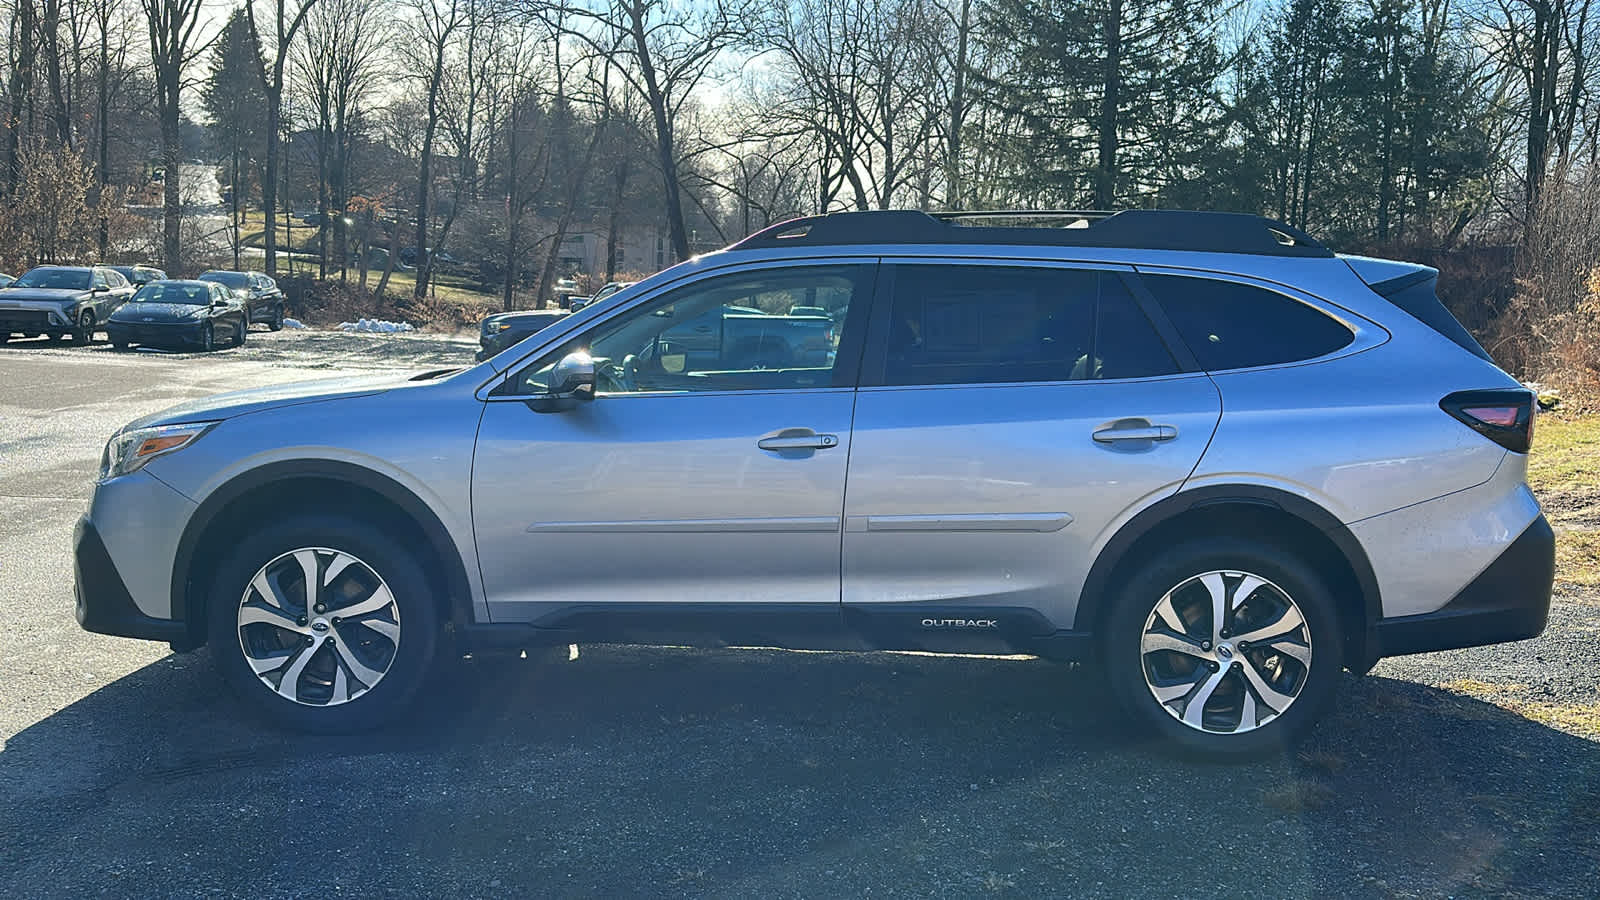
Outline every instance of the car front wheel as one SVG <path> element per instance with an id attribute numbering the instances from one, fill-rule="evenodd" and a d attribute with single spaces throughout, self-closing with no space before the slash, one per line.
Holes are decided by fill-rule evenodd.
<path id="1" fill-rule="evenodd" d="M 1111 688 L 1133 718 L 1183 750 L 1218 758 L 1246 758 L 1280 750 L 1297 741 L 1330 705 L 1342 668 L 1342 634 L 1332 596 L 1318 572 L 1281 548 L 1250 538 L 1212 538 L 1183 543 L 1162 552 L 1128 581 L 1106 619 L 1101 648 Z"/>
<path id="2" fill-rule="evenodd" d="M 422 683 L 431 664 L 437 640 L 438 614 L 425 576 L 406 551 L 384 533 L 359 522 L 336 517 L 310 516 L 274 525 L 242 541 L 219 566 L 209 597 L 209 640 L 224 677 L 247 704 L 278 724 L 298 730 L 331 733 L 366 730 L 389 720 L 408 703 Z"/>
<path id="3" fill-rule="evenodd" d="M 96 323 L 95 316 L 92 311 L 86 310 L 81 313 L 76 329 L 72 333 L 73 343 L 80 346 L 88 345 L 92 340 Z"/>

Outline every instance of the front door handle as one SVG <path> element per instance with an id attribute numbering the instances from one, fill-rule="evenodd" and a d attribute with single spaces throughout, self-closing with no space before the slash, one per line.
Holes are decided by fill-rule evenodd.
<path id="1" fill-rule="evenodd" d="M 1112 425 L 1095 430 L 1092 435 L 1095 442 L 1106 443 L 1124 441 L 1168 441 L 1177 437 L 1177 428 L 1169 425 L 1147 425 L 1131 427 L 1120 427 Z"/>
<path id="2" fill-rule="evenodd" d="M 838 443 L 838 436 L 833 434 L 819 434 L 809 429 L 785 429 L 779 432 L 759 439 L 757 444 L 760 449 L 771 451 L 817 450 L 834 448 Z"/>

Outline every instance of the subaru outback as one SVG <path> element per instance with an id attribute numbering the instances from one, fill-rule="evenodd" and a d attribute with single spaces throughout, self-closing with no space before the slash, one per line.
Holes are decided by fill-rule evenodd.
<path id="1" fill-rule="evenodd" d="M 289 727 L 326 732 L 373 727 L 405 708 L 440 653 L 585 642 L 1022 654 L 1093 664 L 1131 717 L 1185 750 L 1224 757 L 1258 754 L 1293 742 L 1329 707 L 1344 670 L 1363 674 L 1381 657 L 1531 638 L 1544 629 L 1553 581 L 1553 535 L 1525 481 L 1535 404 L 1436 300 L 1432 268 L 1336 254 L 1293 227 L 1251 215 L 1172 211 L 1072 214 L 1057 222 L 875 210 L 797 219 L 669 269 L 580 311 L 470 369 L 282 386 L 222 395 L 133 421 L 110 439 L 91 503 L 76 532 L 77 620 L 90 631 L 169 642 L 177 651 L 207 645 L 242 703 Z M 831 318 L 828 346 L 780 364 L 686 346 L 679 325 L 729 305 L 783 318 L 798 305 Z"/>

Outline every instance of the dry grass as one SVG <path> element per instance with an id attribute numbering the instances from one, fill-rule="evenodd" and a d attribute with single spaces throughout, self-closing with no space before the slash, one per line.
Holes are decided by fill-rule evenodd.
<path id="1" fill-rule="evenodd" d="M 1556 728 L 1565 732 L 1592 737 L 1600 737 L 1600 702 L 1593 703 L 1563 704 L 1532 703 L 1519 705 L 1515 711 L 1529 719 Z"/>
<path id="2" fill-rule="evenodd" d="M 1557 531 L 1557 580 L 1574 585 L 1600 585 L 1600 523 L 1600 464 L 1600 415 L 1565 415 L 1543 414 L 1537 421 L 1534 445 L 1529 461 L 1528 482 L 1545 506 L 1547 515 Z"/>

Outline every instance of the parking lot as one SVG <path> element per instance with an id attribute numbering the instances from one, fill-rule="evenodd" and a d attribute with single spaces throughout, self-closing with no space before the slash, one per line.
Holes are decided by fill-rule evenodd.
<path id="1" fill-rule="evenodd" d="M 174 656 L 164 646 L 82 633 L 72 618 L 71 527 L 86 503 L 104 439 L 129 418 L 218 391 L 362 371 L 470 363 L 474 345 L 466 338 L 256 331 L 244 348 L 201 357 L 15 341 L 0 349 L 0 618 L 0 894 L 279 895 L 1158 896 L 1593 896 L 1600 877 L 1600 589 L 1560 584 L 1549 631 L 1533 642 L 1385 661 L 1367 678 L 1346 678 L 1340 707 L 1297 753 L 1241 767 L 1179 761 L 1125 729 L 1088 672 L 1031 660 L 594 646 L 529 659 L 501 656 L 449 662 L 406 723 L 371 735 L 330 738 L 281 734 L 237 713 L 204 652 Z"/>

